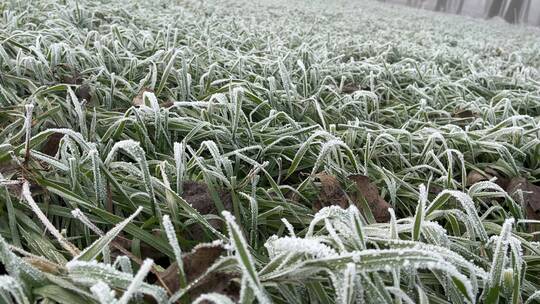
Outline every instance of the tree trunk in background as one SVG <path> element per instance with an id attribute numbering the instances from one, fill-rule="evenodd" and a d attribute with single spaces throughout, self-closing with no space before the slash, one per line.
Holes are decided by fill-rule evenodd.
<path id="1" fill-rule="evenodd" d="M 504 18 L 507 22 L 512 23 L 517 23 L 520 21 L 520 17 L 523 9 L 524 4 L 524 0 L 511 0 L 507 10 L 506 11 L 504 15 Z"/>
<path id="2" fill-rule="evenodd" d="M 526 3 L 524 8 L 523 11 L 521 18 L 522 23 L 526 23 L 525 24 L 529 23 L 530 14 L 531 6 L 531 1 L 533 0 L 526 0 Z"/>
<path id="3" fill-rule="evenodd" d="M 489 7 L 487 15 L 488 18 L 491 18 L 499 15 L 502 9 L 503 1 L 504 0 L 492 0 L 491 4 Z"/>
<path id="4" fill-rule="evenodd" d="M 435 11 L 446 11 L 447 3 L 449 1 L 445 0 L 437 0 L 436 4 Z"/>
<path id="5" fill-rule="evenodd" d="M 459 0 L 458 6 L 456 12 L 457 14 L 461 14 L 463 10 L 463 5 L 464 7 L 465 0 Z"/>

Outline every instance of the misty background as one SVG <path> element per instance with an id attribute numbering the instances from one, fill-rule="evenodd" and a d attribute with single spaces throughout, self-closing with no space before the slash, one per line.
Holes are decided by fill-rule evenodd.
<path id="1" fill-rule="evenodd" d="M 540 0 L 378 0 L 384 2 L 401 4 L 425 9 L 450 13 L 466 15 L 479 18 L 500 18 L 510 23 L 519 24 L 540 25 Z"/>

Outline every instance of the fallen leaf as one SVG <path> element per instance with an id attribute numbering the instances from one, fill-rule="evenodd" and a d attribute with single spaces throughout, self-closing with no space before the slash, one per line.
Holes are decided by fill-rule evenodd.
<path id="1" fill-rule="evenodd" d="M 91 92 L 91 87 L 87 84 L 83 84 L 76 88 L 75 93 L 75 94 L 79 100 L 79 101 L 86 100 L 87 102 L 91 102 L 92 97 Z"/>
<path id="2" fill-rule="evenodd" d="M 138 107 L 142 105 L 144 105 L 144 93 L 147 92 L 154 92 L 152 89 L 148 88 L 144 88 L 139 91 L 139 93 L 133 98 L 132 103 L 132 105 Z"/>
<path id="3" fill-rule="evenodd" d="M 41 150 L 43 153 L 53 157 L 55 156 L 59 148 L 59 145 L 61 140 L 64 136 L 66 134 L 55 132 L 48 136 L 47 140 L 43 146 Z"/>
<path id="4" fill-rule="evenodd" d="M 347 94 L 351 94 L 359 90 L 359 87 L 355 84 L 351 83 L 347 83 L 349 84 L 346 84 L 342 87 L 341 92 Z"/>
<path id="5" fill-rule="evenodd" d="M 320 181 L 321 188 L 318 199 L 313 206 L 316 211 L 328 206 L 335 205 L 339 206 L 343 208 L 348 208 L 350 200 L 346 192 L 342 190 L 341 186 L 339 182 L 336 177 L 325 173 L 319 173 L 314 176 Z"/>
<path id="6" fill-rule="evenodd" d="M 18 180 L 11 180 L 4 183 L 10 193 L 15 197 L 21 197 L 22 193 L 23 178 L 19 178 Z M 30 183 L 30 190 L 33 195 L 37 195 L 41 194 L 46 191 L 45 190 L 45 189 L 31 181 L 29 181 Z"/>
<path id="7" fill-rule="evenodd" d="M 165 102 L 161 104 L 160 103 L 160 107 L 164 108 L 168 108 L 174 105 L 174 101 L 168 101 L 166 102 Z"/>
<path id="8" fill-rule="evenodd" d="M 235 301 L 239 301 L 239 287 L 233 280 L 237 276 L 231 273 L 213 272 L 201 278 L 200 278 L 219 258 L 226 250 L 221 243 L 198 244 L 191 252 L 182 256 L 182 262 L 188 285 L 198 279 L 198 281 L 188 293 L 192 300 L 196 298 L 201 294 L 213 292 L 222 294 L 228 296 Z M 160 276 L 162 281 L 166 284 L 167 288 L 175 293 L 180 288 L 179 279 L 179 268 L 176 262 L 168 267 Z"/>
<path id="9" fill-rule="evenodd" d="M 191 181 L 187 181 L 183 183 L 182 198 L 188 202 L 191 206 L 204 215 L 209 214 L 213 214 L 218 215 L 218 210 L 213 200 L 209 189 L 207 185 L 201 182 Z M 206 235 L 203 227 L 197 223 L 188 228 L 194 240 L 199 241 L 203 241 Z M 218 191 L 218 195 L 225 209 L 231 211 L 232 209 L 232 202 L 231 193 L 222 189 Z M 211 225 L 217 229 L 221 229 L 223 225 L 222 221 L 211 219 L 209 221 Z"/>
<path id="10" fill-rule="evenodd" d="M 361 175 L 352 175 L 348 177 L 355 182 L 358 191 L 360 195 L 364 197 L 367 202 L 369 207 L 371 210 L 374 217 L 377 222 L 387 222 L 391 219 L 388 210 L 392 206 L 387 202 L 380 196 L 377 188 L 370 180 L 367 176 Z"/>
<path id="11" fill-rule="evenodd" d="M 436 195 L 440 194 L 443 190 L 444 192 L 444 188 L 439 186 L 435 184 L 431 184 L 428 189 L 428 193 Z"/>
<path id="12" fill-rule="evenodd" d="M 320 187 L 321 187 L 318 198 L 313 205 L 314 210 L 317 211 L 324 207 L 335 205 L 345 209 L 349 206 L 351 201 L 361 210 L 360 197 L 353 197 L 353 199 L 344 191 L 336 177 L 325 173 L 319 173 L 314 176 L 320 181 Z M 379 195 L 379 191 L 373 183 L 371 183 L 368 177 L 361 175 L 352 175 L 348 178 L 354 181 L 359 194 L 365 199 L 374 217 L 377 222 L 388 222 L 390 218 L 388 210 L 391 206 Z"/>
<path id="13" fill-rule="evenodd" d="M 467 119 L 473 119 L 477 117 L 477 116 L 473 111 L 469 110 L 463 110 L 459 109 L 455 111 L 452 113 L 452 117 L 456 118 Z"/>
<path id="14" fill-rule="evenodd" d="M 66 84 L 78 85 L 82 84 L 82 78 L 80 74 L 76 71 L 71 75 L 64 75 L 62 78 L 62 82 Z"/>
<path id="15" fill-rule="evenodd" d="M 0 173 L 5 176 L 6 175 L 17 172 L 20 170 L 20 165 L 15 162 L 11 161 L 8 161 L 0 163 Z"/>
<path id="16" fill-rule="evenodd" d="M 475 184 L 481 181 L 484 181 L 489 180 L 489 177 L 486 177 L 486 175 L 479 172 L 475 170 L 473 170 L 469 172 L 467 176 L 467 186 L 470 186 Z"/>
<path id="17" fill-rule="evenodd" d="M 457 109 L 452 113 L 452 117 L 456 119 L 453 123 L 457 125 L 462 128 L 464 128 L 469 124 L 474 121 L 474 119 L 479 116 L 471 110 L 467 110 Z"/>
<path id="18" fill-rule="evenodd" d="M 467 186 L 470 186 L 482 181 L 486 181 L 490 180 L 495 177 L 496 178 L 494 182 L 502 188 L 504 189 L 507 188 L 509 181 L 508 179 L 503 177 L 496 171 L 488 167 L 488 168 L 484 169 L 484 172 L 480 172 L 475 170 L 470 171 L 467 176 Z"/>
<path id="19" fill-rule="evenodd" d="M 510 181 L 506 190 L 508 194 L 512 197 L 518 202 L 522 202 L 524 207 L 526 211 L 526 218 L 533 220 L 540 220 L 540 186 L 537 186 L 531 183 L 525 178 L 517 177 L 519 178 L 514 178 Z M 535 232 L 540 231 L 540 224 L 529 224 L 529 232 Z M 522 201 L 518 191 L 521 190 L 523 200 Z"/>

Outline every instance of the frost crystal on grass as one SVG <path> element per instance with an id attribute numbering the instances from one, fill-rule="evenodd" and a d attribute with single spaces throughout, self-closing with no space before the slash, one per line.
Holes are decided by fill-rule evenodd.
<path id="1" fill-rule="evenodd" d="M 270 257 L 275 257 L 283 253 L 302 253 L 306 254 L 312 258 L 323 258 L 337 256 L 337 252 L 335 250 L 316 239 L 306 239 L 294 237 L 283 237 L 271 236 L 265 244 Z"/>

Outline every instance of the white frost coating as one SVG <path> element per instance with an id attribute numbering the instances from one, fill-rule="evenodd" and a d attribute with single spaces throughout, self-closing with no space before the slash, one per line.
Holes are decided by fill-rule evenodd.
<path id="1" fill-rule="evenodd" d="M 342 241 L 338 235 L 337 234 L 331 222 L 327 219 L 325 219 L 325 227 L 328 233 L 329 233 L 332 240 L 337 246 L 339 250 L 339 252 L 346 252 L 345 246 L 344 246 Z"/>
<path id="2" fill-rule="evenodd" d="M 96 297 L 100 304 L 114 304 L 118 303 L 118 302 L 115 297 L 115 291 L 110 288 L 107 284 L 101 281 L 100 281 L 93 285 L 90 289 L 90 290 L 95 297 L 96 295 Z"/>
<path id="3" fill-rule="evenodd" d="M 112 148 L 107 157 L 104 164 L 108 165 L 112 160 L 120 148 L 127 153 L 137 162 L 143 174 L 143 178 L 146 191 L 152 202 L 152 210 L 155 216 L 161 217 L 160 213 L 154 193 L 154 189 L 152 184 L 152 180 L 146 159 L 145 151 L 141 148 L 140 143 L 130 139 L 117 142 Z"/>
<path id="4" fill-rule="evenodd" d="M 154 119 L 155 135 L 158 139 L 159 131 L 161 128 L 161 123 L 160 125 L 161 118 L 160 114 L 161 115 L 159 103 L 154 93 L 146 91 L 143 94 L 143 102 L 146 98 L 150 101 L 150 105 L 154 116 Z"/>
<path id="5" fill-rule="evenodd" d="M 78 208 L 71 211 L 72 216 L 80 221 L 84 224 L 91 230 L 98 235 L 101 236 L 103 235 L 103 231 L 96 226 L 87 218 L 85 214 L 80 211 Z"/>
<path id="6" fill-rule="evenodd" d="M 172 247 L 179 270 L 182 276 L 183 276 L 184 272 L 183 267 L 182 252 L 180 247 L 178 241 L 174 227 L 168 215 L 164 215 L 162 223 L 164 228 L 170 245 Z M 186 282 L 182 282 L 180 283 L 184 283 Z"/>
<path id="7" fill-rule="evenodd" d="M 123 140 L 115 143 L 115 144 L 111 149 L 105 160 L 104 164 L 109 164 L 116 155 L 119 149 L 120 150 L 121 149 L 125 151 L 137 161 L 139 161 L 141 157 L 144 157 L 144 151 L 142 155 L 140 149 L 140 143 L 131 139 L 127 139 L 129 140 Z"/>
<path id="8" fill-rule="evenodd" d="M 211 293 L 207 294 L 204 294 L 199 296 L 193 303 L 194 304 L 206 303 L 225 304 L 234 304 L 234 302 L 228 297 L 224 295 L 217 293 Z"/>
<path id="9" fill-rule="evenodd" d="M 184 142 L 179 143 L 175 142 L 174 145 L 174 157 L 176 169 L 177 183 L 176 181 L 177 187 L 177 192 L 180 193 L 182 192 L 182 185 L 184 178 L 186 153 L 185 152 L 186 147 L 184 143 Z"/>
<path id="10" fill-rule="evenodd" d="M 25 130 L 25 150 L 29 152 L 31 135 L 32 119 L 32 112 L 33 114 L 34 105 L 32 104 L 28 104 L 24 106 L 26 110 L 25 122 L 25 126 L 24 124 Z"/>
<path id="11" fill-rule="evenodd" d="M 489 287 L 493 288 L 500 285 L 502 280 L 503 273 L 504 261 L 506 257 L 509 240 L 511 236 L 511 232 L 514 221 L 511 217 L 510 219 L 506 219 L 502 227 L 501 232 L 498 238 L 492 259 L 492 263 L 489 275 Z"/>
<path id="12" fill-rule="evenodd" d="M 75 246 L 68 242 L 54 226 L 47 218 L 47 216 L 41 211 L 39 207 L 35 202 L 30 191 L 29 184 L 26 180 L 22 186 L 22 195 L 27 202 L 30 206 L 32 210 L 38 217 L 43 224 L 51 234 L 55 237 L 65 250 L 67 250 L 72 256 L 76 256 L 79 252 L 79 251 Z"/>
<path id="13" fill-rule="evenodd" d="M 94 190 L 96 194 L 96 205 L 98 205 L 105 200 L 106 195 L 106 189 L 105 189 L 101 173 L 100 164 L 101 160 L 99 157 L 99 152 L 95 149 L 91 149 L 88 153 L 91 160 L 93 173 L 94 177 Z"/>
<path id="14" fill-rule="evenodd" d="M 390 233 L 389 238 L 394 239 L 399 239 L 398 230 L 396 221 L 396 217 L 395 212 L 393 208 L 388 208 L 388 211 L 390 215 Z"/>
<path id="15" fill-rule="evenodd" d="M 354 301 L 355 282 L 356 274 L 356 267 L 354 263 L 348 263 L 345 268 L 343 275 L 343 282 L 342 286 L 336 286 L 338 302 L 345 304 L 353 303 Z"/>
<path id="16" fill-rule="evenodd" d="M 86 152 L 90 150 L 91 148 L 91 144 L 85 141 L 85 140 L 81 134 L 70 129 L 64 128 L 50 128 L 46 130 L 41 132 L 34 136 L 34 137 L 38 137 L 44 134 L 46 134 L 50 135 L 54 133 L 60 133 L 66 135 L 67 135 L 71 138 Z"/>
<path id="17" fill-rule="evenodd" d="M 120 267 L 120 270 L 131 275 L 133 274 L 133 271 L 130 258 L 124 255 L 122 255 L 117 257 L 113 264 L 113 267 L 117 268 Z"/>
<path id="18" fill-rule="evenodd" d="M 133 297 L 137 290 L 143 282 L 144 278 L 146 277 L 154 263 L 152 259 L 145 259 L 139 270 L 133 279 L 132 283 L 129 286 L 127 290 L 122 296 L 119 301 L 119 304 L 128 304 L 129 300 Z"/>
<path id="19" fill-rule="evenodd" d="M 112 170 L 113 169 L 117 169 L 125 171 L 128 174 L 134 177 L 139 179 L 143 177 L 143 174 L 139 168 L 132 163 L 120 161 L 116 161 L 109 164 L 108 168 Z"/>
<path id="20" fill-rule="evenodd" d="M 100 281 L 100 280 L 94 277 L 91 273 L 96 273 L 103 276 L 103 279 L 107 278 L 107 276 L 113 276 L 117 278 L 131 281 L 133 278 L 133 276 L 126 273 L 121 272 L 115 269 L 111 265 L 97 262 L 96 260 L 87 262 L 83 261 L 75 261 L 77 260 L 68 262 L 65 266 L 68 272 L 71 277 L 76 281 L 80 282 L 84 284 L 88 284 L 92 285 Z"/>
<path id="21" fill-rule="evenodd" d="M 311 222 L 307 232 L 306 235 L 308 237 L 312 235 L 313 235 L 315 227 L 320 221 L 322 221 L 327 218 L 345 218 L 349 217 L 349 211 L 343 209 L 338 206 L 328 206 L 330 207 L 325 207 L 318 211 Z"/>
<path id="22" fill-rule="evenodd" d="M 243 277 L 247 278 L 256 297 L 259 302 L 264 304 L 271 303 L 271 301 L 267 295 L 260 282 L 255 268 L 255 264 L 247 246 L 247 242 L 244 238 L 240 229 L 236 223 L 234 217 L 227 211 L 223 211 L 222 214 L 226 221 L 228 228 L 231 245 L 233 245 L 235 250 L 238 261 L 243 273 Z"/>
<path id="23" fill-rule="evenodd" d="M 68 272 L 69 276 L 73 281 L 78 282 L 84 285 L 92 286 L 101 281 L 115 288 L 127 289 L 135 277 L 127 273 L 116 270 L 112 265 L 101 263 L 94 261 L 87 262 L 81 261 L 70 261 L 65 265 Z M 150 295 L 156 299 L 158 303 L 165 303 L 167 300 L 167 296 L 165 290 L 158 286 L 141 283 L 138 288 L 138 292 Z"/>
<path id="24" fill-rule="evenodd" d="M 94 259 L 97 254 L 95 251 L 92 256 L 88 256 L 88 252 L 92 252 L 95 246 L 104 246 L 103 250 L 108 250 L 108 245 L 125 227 L 128 224 L 143 210 L 143 206 L 139 206 L 135 212 L 127 218 L 120 222 L 116 225 L 103 236 L 86 248 L 78 255 L 73 258 L 73 261 L 81 259 L 84 257 L 86 259 Z"/>
<path id="25" fill-rule="evenodd" d="M 455 198 L 462 206 L 469 220 L 472 225 L 472 231 L 475 232 L 482 242 L 487 242 L 488 238 L 487 233 L 479 217 L 474 203 L 470 196 L 465 193 L 459 191 L 451 190 L 444 190 L 438 194 L 438 195 L 433 201 L 428 210 L 427 214 L 430 214 L 429 209 L 431 209 L 438 200 L 446 195 L 449 195 Z"/>
<path id="26" fill-rule="evenodd" d="M 86 114 L 83 110 L 81 105 L 83 103 L 79 103 L 78 99 L 75 93 L 72 89 L 68 87 L 68 95 L 70 98 L 75 110 L 75 112 L 78 116 L 79 124 L 80 131 L 84 138 L 88 136 L 88 132 L 86 124 Z"/>
<path id="27" fill-rule="evenodd" d="M 30 304 L 29 300 L 26 296 L 24 291 L 20 283 L 14 278 L 3 274 L 0 278 L 0 291 L 3 295 L 7 295 L 8 298 L 13 297 L 17 304 Z"/>
<path id="28" fill-rule="evenodd" d="M 281 220 L 287 229 L 291 237 L 295 237 L 296 236 L 294 230 L 294 228 L 286 218 L 281 218 Z"/>
<path id="29" fill-rule="evenodd" d="M 284 253 L 303 253 L 315 259 L 321 258 L 334 257 L 338 256 L 337 252 L 329 246 L 322 244 L 319 240 L 314 238 L 308 239 L 293 237 L 282 237 L 280 238 L 274 235 L 268 239 L 264 246 L 267 248 L 270 258 L 274 258 Z"/>

